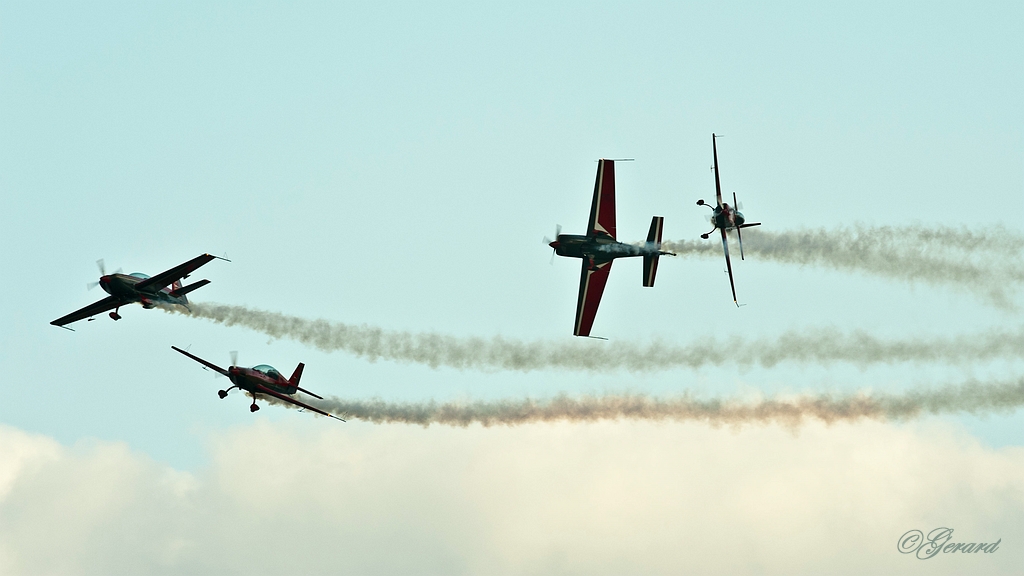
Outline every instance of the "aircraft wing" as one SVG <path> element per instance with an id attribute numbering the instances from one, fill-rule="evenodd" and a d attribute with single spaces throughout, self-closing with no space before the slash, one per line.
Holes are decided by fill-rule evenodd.
<path id="1" fill-rule="evenodd" d="M 187 262 L 161 273 L 141 281 L 135 284 L 135 290 L 142 290 L 155 291 L 161 289 L 180 279 L 184 278 L 203 265 L 218 257 L 208 254 L 203 254 Z"/>
<path id="2" fill-rule="evenodd" d="M 615 193 L 614 160 L 599 159 L 592 207 L 587 233 L 590 236 L 605 234 L 614 239 L 616 234 Z"/>
<path id="3" fill-rule="evenodd" d="M 713 133 L 713 146 L 714 164 L 713 166 L 715 174 L 716 190 L 717 206 L 722 207 L 722 197 L 718 162 L 717 157 L 717 148 L 715 135 Z"/>
<path id="4" fill-rule="evenodd" d="M 98 314 L 117 307 L 123 303 L 113 296 L 109 296 L 99 301 L 51 322 L 52 325 L 61 326 Z"/>
<path id="5" fill-rule="evenodd" d="M 729 251 L 727 237 L 725 229 L 720 229 L 723 246 L 732 293 L 734 299 L 734 303 L 739 307 L 736 295 Z"/>
<path id="6" fill-rule="evenodd" d="M 261 385 L 259 388 L 259 393 L 273 396 L 279 399 L 301 407 L 308 410 L 318 413 L 322 415 L 340 420 L 344 422 L 345 420 L 339 417 L 294 399 L 287 395 L 279 393 L 266 387 Z"/>
<path id="7" fill-rule="evenodd" d="M 194 360 L 212 369 L 225 376 L 229 376 L 229 372 L 224 369 L 187 352 L 172 345 L 171 348 Z"/>
<path id="8" fill-rule="evenodd" d="M 584 258 L 582 268 L 574 334 L 576 336 L 589 336 L 608 277 L 612 263 L 611 261 L 601 264 L 594 270 L 590 269 L 588 259 Z"/>

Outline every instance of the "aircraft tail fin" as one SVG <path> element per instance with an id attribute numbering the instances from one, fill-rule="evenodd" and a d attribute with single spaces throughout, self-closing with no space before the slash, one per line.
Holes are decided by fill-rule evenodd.
<path id="1" fill-rule="evenodd" d="M 175 282 L 172 286 L 171 296 L 178 297 L 182 297 L 186 294 L 210 283 L 210 280 L 205 279 L 186 286 L 181 286 L 180 281 Z"/>
<path id="2" fill-rule="evenodd" d="M 299 363 L 289 380 L 289 385 L 295 387 L 295 389 L 318 399 L 322 399 L 324 398 L 303 388 L 298 386 L 304 367 L 304 363 Z"/>
<path id="3" fill-rule="evenodd" d="M 297 386 L 300 380 L 304 367 L 304 363 L 299 363 L 296 368 L 289 380 L 289 384 Z"/>
<path id="4" fill-rule="evenodd" d="M 647 240 L 647 245 L 655 250 L 653 253 L 644 255 L 643 286 L 650 287 L 654 286 L 659 257 L 660 255 L 657 251 L 661 248 L 663 224 L 664 218 L 659 216 L 653 216 Z"/>

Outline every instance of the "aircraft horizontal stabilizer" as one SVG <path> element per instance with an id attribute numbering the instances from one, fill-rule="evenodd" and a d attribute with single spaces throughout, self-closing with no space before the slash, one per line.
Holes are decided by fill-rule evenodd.
<path id="1" fill-rule="evenodd" d="M 659 258 L 658 253 L 653 255 L 644 255 L 644 272 L 643 287 L 652 287 L 654 286 Z"/>
<path id="2" fill-rule="evenodd" d="M 170 296 L 179 297 L 191 292 L 210 283 L 210 280 L 204 279 L 189 285 L 178 288 L 170 292 Z"/>
<path id="3" fill-rule="evenodd" d="M 314 397 L 318 399 L 323 400 L 323 397 L 309 391 L 305 389 L 300 387 L 296 387 L 297 390 L 302 392 L 310 396 Z"/>
<path id="4" fill-rule="evenodd" d="M 660 254 L 656 253 L 644 255 L 644 270 L 643 287 L 654 287 L 658 263 Z M 652 246 L 656 249 L 660 249 L 664 217 L 654 216 L 652 219 L 651 225 L 647 239 L 648 246 Z"/>

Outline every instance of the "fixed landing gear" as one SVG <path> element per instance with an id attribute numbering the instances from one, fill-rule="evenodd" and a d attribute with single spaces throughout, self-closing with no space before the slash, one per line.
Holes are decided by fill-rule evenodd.
<path id="1" fill-rule="evenodd" d="M 254 412 L 253 413 L 259 410 L 260 409 L 258 405 L 255 403 L 255 399 L 250 407 L 250 412 Z"/>
<path id="2" fill-rule="evenodd" d="M 218 392 L 218 396 L 222 399 L 226 398 L 227 394 L 227 391 L 223 390 L 219 390 Z"/>
<path id="3" fill-rule="evenodd" d="M 116 321 L 121 319 L 121 317 L 118 313 L 119 309 L 119 307 L 115 310 L 116 311 L 110 312 L 109 317 L 114 320 Z"/>

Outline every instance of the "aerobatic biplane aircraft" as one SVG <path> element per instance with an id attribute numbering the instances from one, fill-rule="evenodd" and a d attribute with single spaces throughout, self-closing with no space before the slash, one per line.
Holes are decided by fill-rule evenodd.
<path id="1" fill-rule="evenodd" d="M 143 308 L 149 309 L 161 304 L 174 304 L 189 307 L 186 294 L 208 284 L 209 280 L 204 279 L 187 286 L 182 286 L 181 280 L 188 277 L 192 272 L 214 259 L 227 259 L 207 254 L 203 254 L 183 264 L 151 277 L 141 273 L 123 274 L 118 271 L 110 275 L 106 273 L 103 259 L 96 261 L 102 275 L 98 282 L 89 284 L 90 289 L 98 284 L 109 296 L 99 301 L 51 322 L 52 325 L 63 327 L 67 324 L 113 309 L 109 316 L 115 321 L 121 318 L 118 312 L 120 307 L 135 302 L 142 304 Z"/>
<path id="2" fill-rule="evenodd" d="M 760 222 L 746 223 L 743 214 L 738 211 L 735 191 L 733 195 L 735 204 L 731 207 L 722 201 L 722 196 L 718 161 L 717 156 L 716 135 L 713 133 L 713 155 L 714 163 L 712 167 L 715 175 L 717 206 L 713 208 L 711 219 L 714 227 L 710 232 L 700 235 L 705 240 L 717 229 L 721 232 L 723 247 L 734 303 L 738 306 L 728 244 L 727 231 L 735 230 L 737 235 L 741 252 L 741 260 L 744 260 L 742 242 L 741 229 L 760 225 Z M 695 203 L 700 206 L 712 207 L 701 198 Z"/>
<path id="3" fill-rule="evenodd" d="M 225 398 L 231 389 L 238 388 L 249 392 L 252 397 L 251 412 L 255 412 L 260 409 L 256 402 L 258 394 L 270 396 L 320 414 L 343 421 L 344 419 L 294 399 L 290 396 L 299 391 L 322 400 L 324 398 L 298 386 L 304 367 L 304 363 L 299 363 L 291 377 L 287 379 L 273 367 L 268 365 L 258 365 L 251 368 L 238 367 L 236 353 L 232 352 L 232 365 L 227 370 L 174 346 L 170 346 L 176 351 L 229 378 L 233 385 L 225 390 L 219 390 L 218 394 L 221 399 Z"/>
<path id="4" fill-rule="evenodd" d="M 613 261 L 617 258 L 642 256 L 644 260 L 643 277 L 643 287 L 654 287 L 659 255 L 675 255 L 660 250 L 664 217 L 653 216 L 646 243 L 639 245 L 622 243 L 616 240 L 615 194 L 614 159 L 599 159 L 590 218 L 586 235 L 560 234 L 561 226 L 556 229 L 556 240 L 544 240 L 558 255 L 583 259 L 574 331 L 574 335 L 589 337 Z"/>

